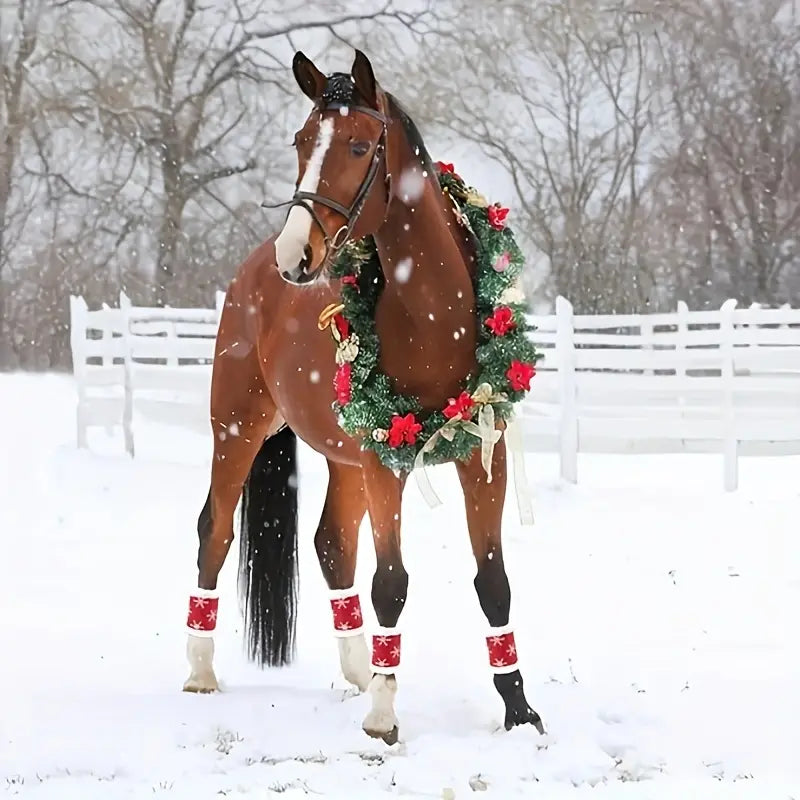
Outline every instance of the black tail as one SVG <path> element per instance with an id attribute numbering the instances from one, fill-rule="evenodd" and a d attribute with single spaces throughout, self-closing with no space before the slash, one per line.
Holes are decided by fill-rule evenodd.
<path id="1" fill-rule="evenodd" d="M 294 658 L 297 594 L 297 537 L 298 521 L 297 484 L 297 441 L 293 431 L 286 427 L 263 443 L 255 459 L 243 488 L 241 508 L 239 578 L 239 591 L 245 623 L 245 634 L 249 658 L 261 665 L 278 666 L 290 663 Z"/>

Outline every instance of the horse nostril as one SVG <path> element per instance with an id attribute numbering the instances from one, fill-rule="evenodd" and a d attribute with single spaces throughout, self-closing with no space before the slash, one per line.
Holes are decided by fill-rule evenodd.
<path id="1" fill-rule="evenodd" d="M 313 256 L 313 252 L 311 247 L 307 244 L 304 248 L 303 254 L 303 258 L 299 266 L 302 272 L 307 272 L 311 264 Z"/>

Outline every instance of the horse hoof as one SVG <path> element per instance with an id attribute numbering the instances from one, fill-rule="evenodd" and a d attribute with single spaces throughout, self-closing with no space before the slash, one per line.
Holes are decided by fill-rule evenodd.
<path id="1" fill-rule="evenodd" d="M 185 682 L 183 686 L 183 691 L 190 693 L 199 693 L 208 694 L 218 692 L 219 688 L 216 678 L 212 675 L 210 676 L 190 676 Z"/>
<path id="2" fill-rule="evenodd" d="M 391 746 L 397 743 L 399 739 L 399 729 L 397 723 L 388 732 L 365 727 L 362 729 L 372 738 L 383 740 L 386 745 Z"/>
<path id="3" fill-rule="evenodd" d="M 504 727 L 507 731 L 516 726 L 527 724 L 532 724 L 540 735 L 545 736 L 545 730 L 540 715 L 528 706 L 525 710 L 521 711 L 514 710 L 506 716 Z"/>
<path id="4" fill-rule="evenodd" d="M 392 730 L 385 734 L 381 738 L 389 747 L 397 743 L 399 738 L 399 729 L 396 724 L 392 729 Z"/>

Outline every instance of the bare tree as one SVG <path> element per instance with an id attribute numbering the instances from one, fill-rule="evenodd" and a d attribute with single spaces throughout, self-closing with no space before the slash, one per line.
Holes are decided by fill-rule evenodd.
<path id="1" fill-rule="evenodd" d="M 9 278 L 8 235 L 7 230 L 9 218 L 13 179 L 25 130 L 30 120 L 27 93 L 27 69 L 36 49 L 43 4 L 37 0 L 18 0 L 13 14 L 0 7 L 0 41 L 3 45 L 0 51 L 0 288 L 0 341 L 8 343 L 5 320 L 7 300 L 6 291 Z M 7 359 L 0 352 L 0 363 Z"/>
<path id="2" fill-rule="evenodd" d="M 526 3 L 504 3 L 500 14 L 488 9 L 483 16 L 468 23 L 475 33 L 456 54 L 460 97 L 441 90 L 437 106 L 438 120 L 457 136 L 473 140 L 487 156 L 501 164 L 511 177 L 521 221 L 517 226 L 543 257 L 546 295 L 565 294 L 584 312 L 638 309 L 647 304 L 652 282 L 644 238 L 644 196 L 648 189 L 648 158 L 645 135 L 651 122 L 651 89 L 647 77 L 647 62 L 652 39 L 640 16 L 582 0 L 548 0 L 533 7 Z"/>
<path id="3" fill-rule="evenodd" d="M 274 139 L 282 128 L 281 117 L 298 98 L 287 78 L 291 39 L 305 32 L 319 32 L 328 39 L 354 23 L 367 20 L 413 26 L 423 24 L 426 11 L 405 12 L 386 2 L 371 10 L 351 12 L 341 4 L 331 3 L 329 13 L 310 19 L 305 4 L 267 3 L 256 0 L 239 0 L 228 7 L 199 5 L 195 0 L 99 0 L 91 6 L 104 12 L 116 28 L 125 57 L 122 65 L 118 51 L 110 56 L 103 70 L 81 59 L 82 66 L 93 79 L 92 99 L 106 135 L 113 135 L 126 144 L 131 175 L 152 171 L 158 178 L 157 185 L 141 176 L 144 191 L 157 196 L 160 210 L 155 221 L 156 272 L 155 301 L 160 305 L 170 300 L 177 266 L 180 262 L 184 213 L 190 202 L 212 201 L 226 207 L 239 200 L 218 189 L 223 179 L 249 172 L 258 165 L 268 183 L 287 162 L 288 155 L 275 157 Z M 270 19 L 280 19 L 279 24 L 267 24 Z"/>
<path id="4" fill-rule="evenodd" d="M 665 17 L 665 38 L 663 76 L 665 91 L 676 125 L 676 138 L 660 157 L 660 169 L 666 180 L 658 211 L 670 223 L 675 251 L 685 264 L 675 268 L 684 293 L 697 303 L 719 302 L 720 297 L 734 296 L 746 304 L 754 300 L 770 304 L 791 299 L 791 284 L 800 278 L 800 131 L 800 35 L 797 3 L 790 0 L 763 0 L 756 4 L 725 0 L 676 3 Z"/>

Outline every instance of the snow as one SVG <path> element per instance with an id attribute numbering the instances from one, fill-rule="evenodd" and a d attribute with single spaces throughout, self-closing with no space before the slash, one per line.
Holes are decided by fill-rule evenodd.
<path id="1" fill-rule="evenodd" d="M 412 206 L 422 197 L 426 183 L 424 171 L 420 169 L 416 164 L 413 167 L 403 170 L 398 181 L 398 195 L 405 205 Z"/>
<path id="2" fill-rule="evenodd" d="M 400 260 L 397 264 L 395 270 L 395 278 L 397 282 L 403 284 L 407 283 L 410 278 L 415 263 L 411 257 L 407 257 Z"/>
<path id="3" fill-rule="evenodd" d="M 260 671 L 243 658 L 235 590 L 236 546 L 223 570 L 215 665 L 224 692 L 204 697 L 179 691 L 186 674 L 184 623 L 188 591 L 195 586 L 196 519 L 206 495 L 210 437 L 136 421 L 137 458 L 127 459 L 118 436 L 93 431 L 91 452 L 75 450 L 74 389 L 69 375 L 0 375 L 0 405 L 5 425 L 0 473 L 3 582 L 0 586 L 0 785 L 7 796 L 42 799 L 330 797 L 520 797 L 660 800 L 695 797 L 787 800 L 800 790 L 795 726 L 800 715 L 800 653 L 796 613 L 800 599 L 798 458 L 745 458 L 739 492 L 720 491 L 718 456 L 582 456 L 579 485 L 561 484 L 553 455 L 528 454 L 537 524 L 522 529 L 509 492 L 505 541 L 516 631 L 528 699 L 543 716 L 549 735 L 543 740 L 530 729 L 500 730 L 503 709 L 486 667 L 485 624 L 477 603 L 460 491 L 451 466 L 429 471 L 444 506 L 429 510 L 411 481 L 404 502 L 404 556 L 410 579 L 409 599 L 401 620 L 405 641 L 397 701 L 402 741 L 390 749 L 360 731 L 369 699 L 344 690 L 326 593 L 311 543 L 325 489 L 324 461 L 305 447 L 301 452 L 301 593 L 298 661 L 289 669 Z M 369 628 L 376 626 L 368 597 L 375 557 L 366 527 L 362 535 L 357 579 Z"/>

